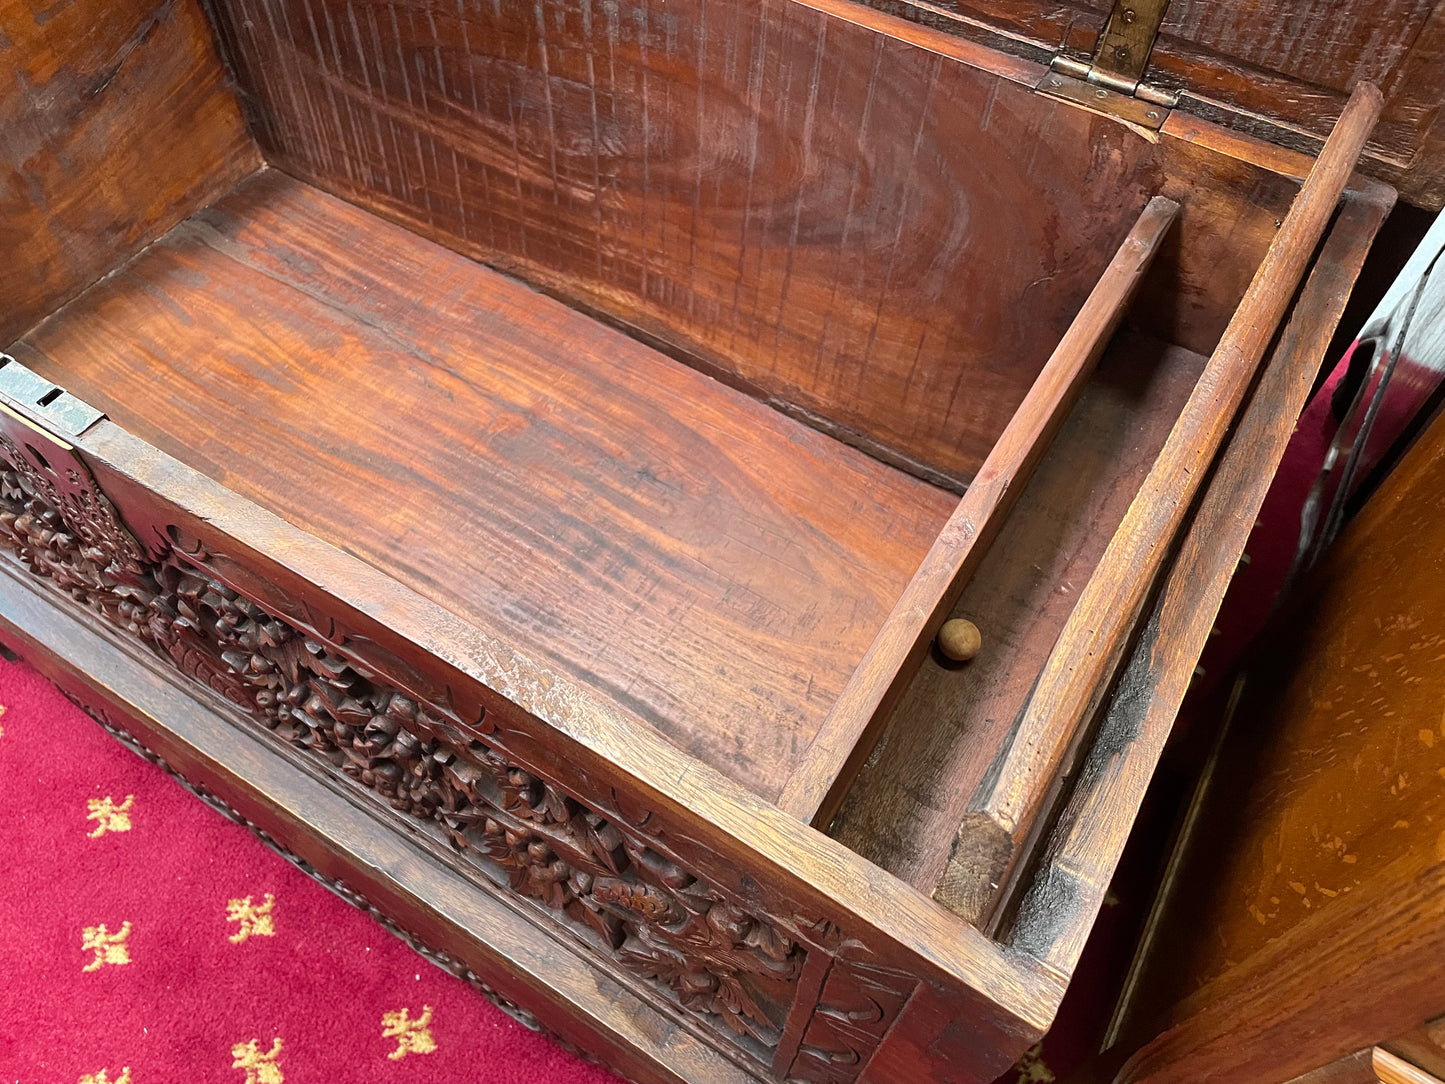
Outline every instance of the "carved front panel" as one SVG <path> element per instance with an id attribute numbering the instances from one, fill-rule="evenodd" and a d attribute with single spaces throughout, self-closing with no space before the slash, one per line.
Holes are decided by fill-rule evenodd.
<path id="1" fill-rule="evenodd" d="M 831 953 L 842 937 L 819 938 L 814 924 L 751 911 L 674 860 L 652 834 L 651 812 L 630 808 L 615 791 L 592 803 L 523 768 L 474 734 L 489 734 L 497 721 L 486 716 L 469 727 L 445 709 L 410 696 L 336 643 L 324 643 L 227 585 L 208 570 L 209 555 L 190 539 L 151 558 L 123 530 L 102 494 L 106 533 L 125 537 L 104 547 L 80 536 L 87 509 L 59 508 L 14 444 L 0 442 L 11 469 L 0 471 L 0 537 L 28 568 L 164 657 L 186 674 L 248 712 L 278 738 L 309 753 L 395 811 L 437 826 L 462 862 L 561 917 L 623 968 L 665 991 L 677 1004 L 723 1026 L 710 1030 L 766 1066 L 782 1039 L 807 952 Z M 871 986 L 863 973 L 836 962 L 791 1067 L 777 1066 L 791 1081 L 853 1081 L 907 996 Z"/>

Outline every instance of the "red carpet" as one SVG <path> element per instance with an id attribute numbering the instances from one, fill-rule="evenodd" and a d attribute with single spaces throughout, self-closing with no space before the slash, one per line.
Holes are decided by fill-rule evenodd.
<path id="1" fill-rule="evenodd" d="M 465 983 L 430 964 L 360 911 L 348 905 L 115 740 L 24 664 L 0 661 L 0 836 L 6 876 L 0 899 L 0 1084 L 365 1084 L 372 1081 L 393 1084 L 615 1084 L 617 1078 L 515 1022 Z"/>

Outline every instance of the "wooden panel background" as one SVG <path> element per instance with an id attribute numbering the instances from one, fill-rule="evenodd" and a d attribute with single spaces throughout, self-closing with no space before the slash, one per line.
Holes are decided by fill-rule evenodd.
<path id="1" fill-rule="evenodd" d="M 1183 108 L 1236 128 L 1313 153 L 1332 126 L 1354 84 L 1363 78 L 1379 84 L 1388 103 L 1362 164 L 1367 171 L 1398 186 L 1406 200 L 1437 210 L 1445 199 L 1445 7 L 1436 0 L 1387 0 L 1369 5 L 1352 0 L 1173 0 L 1167 11 L 1144 81 L 1171 90 L 1187 89 Z M 1043 61 L 1059 49 L 1084 58 L 1091 54 L 1111 6 L 1108 0 L 1070 0 L 1046 4 L 1035 0 L 933 0 L 922 6 L 906 0 L 861 0 L 869 6 L 999 50 Z"/>
<path id="2" fill-rule="evenodd" d="M 1179 246 L 1159 270 L 1168 283 L 1147 308 L 1154 323 L 1192 348 L 1208 350 L 1242 291 L 1296 185 L 1243 162 L 1201 153 L 1167 136 L 1157 146 L 1112 122 L 1031 95 L 1023 84 L 1039 74 L 1026 64 L 1007 77 L 790 0 L 757 3 L 548 0 L 536 5 L 470 0 L 460 4 L 379 0 L 226 0 L 217 13 L 268 159 L 287 170 L 656 338 L 761 395 L 825 418 L 863 444 L 962 481 L 971 476 L 1148 196 L 1160 191 L 1186 202 Z"/>
<path id="3" fill-rule="evenodd" d="M 0 5 L 0 283 L 0 348 L 181 219 L 260 166 L 259 154 L 246 131 L 203 13 L 191 0 L 5 0 Z"/>

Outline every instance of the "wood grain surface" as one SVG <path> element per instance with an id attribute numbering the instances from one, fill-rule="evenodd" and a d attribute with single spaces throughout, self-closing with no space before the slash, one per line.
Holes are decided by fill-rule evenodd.
<path id="1" fill-rule="evenodd" d="M 201 9 L 191 0 L 9 0 L 0 7 L 0 253 L 0 344 L 7 343 L 181 219 L 224 192 L 260 164 L 259 152 L 247 133 Z"/>
<path id="2" fill-rule="evenodd" d="M 832 836 L 915 886 L 931 891 L 946 861 L 952 837 L 971 797 L 1002 746 L 1076 600 L 1164 442 L 1206 359 L 1202 356 L 1126 331 L 1117 336 L 953 611 L 979 625 L 985 646 L 966 666 L 945 666 L 934 656 L 923 664 L 830 828 Z"/>
<path id="3" fill-rule="evenodd" d="M 557 666 L 760 794 L 774 795 L 949 514 L 952 499 L 485 268 L 281 174 L 269 170 L 188 221 L 18 344 L 16 355 L 145 438 L 296 524 L 357 554 L 470 620 Z"/>
<path id="4" fill-rule="evenodd" d="M 1130 657 L 1098 734 L 1079 769 L 1068 802 L 1036 858 L 1037 871 L 1010 926 L 1014 946 L 1066 972 L 1077 965 L 1167 739 L 1271 481 L 1330 346 L 1332 336 L 1374 239 L 1394 202 L 1394 191 L 1376 182 L 1349 193 L 1215 471 Z"/>
<path id="5" fill-rule="evenodd" d="M 1140 311 L 1156 332 L 1204 353 L 1220 334 L 1297 186 L 1250 163 L 1199 152 L 1168 135 L 1155 144 L 1113 122 L 1030 93 L 1038 73 L 1003 56 L 992 71 L 891 34 L 901 23 L 856 6 L 853 21 L 787 0 L 750 5 L 547 0 L 539 5 L 408 6 L 383 0 L 235 0 L 217 7 L 268 161 L 654 338 L 752 391 L 896 460 L 964 482 L 976 471 L 1148 197 L 1160 193 L 1184 203 L 1178 242 L 1161 262 L 1163 283 Z"/>
<path id="6" fill-rule="evenodd" d="M 1060 770 L 1076 747 L 1124 652 L 1127 639 L 1195 497 L 1326 230 L 1384 100 L 1377 87 L 1362 82 L 1304 184 L 1153 467 L 1096 569 L 1083 590 L 994 771 L 972 799 L 935 897 L 972 920 L 984 920 L 1005 896 L 1038 818 L 1057 789 Z"/>
<path id="7" fill-rule="evenodd" d="M 1438 210 L 1445 198 L 1445 6 L 1433 0 L 1389 0 L 1373 5 L 1344 0 L 1254 0 L 1228 4 L 1210 0 L 1173 0 L 1167 9 L 1143 79 L 1154 88 L 1180 96 L 1173 115 L 1191 115 L 1314 155 L 1340 114 L 1351 90 L 1361 80 L 1375 82 L 1386 93 L 1386 107 L 1361 164 L 1367 172 L 1398 186 L 1405 200 Z M 907 0 L 863 0 L 878 11 L 904 15 L 913 24 L 987 48 L 1043 62 L 1060 50 L 1084 60 L 1090 57 L 1112 6 L 1104 0 L 1009 0 L 922 2 Z"/>
<path id="8" fill-rule="evenodd" d="M 782 792 L 779 807 L 825 830 L 937 635 L 1067 415 L 1117 327 L 1179 213 L 1179 204 L 1158 196 L 1151 200 L 1121 243 L 1115 255 L 915 573 L 858 668 L 854 671 Z"/>
<path id="9" fill-rule="evenodd" d="M 1445 935 L 1441 826 L 1445 823 L 1445 738 L 1441 732 L 1441 546 L 1445 510 L 1445 428 L 1437 420 L 1350 524 L 1249 663 L 1245 689 L 1203 806 L 1168 902 L 1135 1008 L 1132 1030 L 1168 1028 L 1134 1057 L 1124 1077 L 1130 1080 L 1254 1080 L 1289 1076 L 1361 1045 L 1385 1041 L 1438 1015 L 1444 1006 L 1436 969 L 1430 966 Z"/>

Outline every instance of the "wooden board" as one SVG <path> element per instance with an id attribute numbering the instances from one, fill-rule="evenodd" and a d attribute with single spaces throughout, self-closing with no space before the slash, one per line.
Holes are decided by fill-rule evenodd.
<path id="1" fill-rule="evenodd" d="M 1030 93 L 1043 69 L 979 51 L 963 60 L 953 40 L 845 3 L 828 12 L 786 0 L 751 5 L 550 0 L 537 6 L 468 4 L 420 9 L 380 0 L 226 0 L 217 11 L 270 162 L 594 310 L 890 458 L 964 482 L 974 473 L 1148 198 L 1162 193 L 1184 204 L 1178 239 L 1160 262 L 1161 284 L 1141 311 L 1157 333 L 1205 353 L 1219 335 L 1297 186 L 1247 161 L 1204 152 L 1166 133 L 1156 144 L 1113 122 Z"/>
<path id="2" fill-rule="evenodd" d="M 266 171 L 173 231 L 124 270 L 94 288 L 15 347 L 18 358 L 101 408 L 130 430 L 289 520 L 374 564 L 526 652 L 551 663 L 761 795 L 775 793 L 953 507 L 948 494 L 894 471 L 506 278 L 274 171 Z"/>
<path id="3" fill-rule="evenodd" d="M 1388 106 L 1362 163 L 1363 169 L 1399 187 L 1403 199 L 1436 210 L 1445 200 L 1445 7 L 1436 0 L 1388 0 L 1370 5 L 1348 0 L 1247 0 L 1230 4 L 1213 0 L 1173 0 L 1168 6 L 1143 79 L 1151 86 L 1180 96 L 1179 109 L 1279 144 L 1316 154 L 1358 81 L 1376 82 L 1386 94 Z M 948 0 L 944 3 L 903 0 L 863 0 L 873 8 L 906 16 L 952 36 L 1044 62 L 1058 50 L 1083 60 L 1091 56 L 1111 7 L 1109 0 L 1069 0 L 1042 4 L 1036 0 Z"/>
<path id="4" fill-rule="evenodd" d="M 194 0 L 8 0 L 0 9 L 0 286 L 0 343 L 7 343 L 181 219 L 226 190 L 259 165 L 259 154 L 244 126 L 206 22 Z"/>
<path id="5" fill-rule="evenodd" d="M 1243 694 L 1189 839 L 1132 1010 L 1131 1029 L 1139 1039 L 1168 1027 L 1132 1058 L 1123 1079 L 1173 1081 L 1284 1078 L 1365 1044 L 1385 1041 L 1438 1015 L 1445 1004 L 1432 960 L 1445 938 L 1442 776 L 1445 772 L 1445 741 L 1441 721 L 1441 528 L 1445 521 L 1445 429 L 1437 421 L 1352 523 L 1296 596 L 1297 605 L 1276 624 L 1249 667 Z"/>

